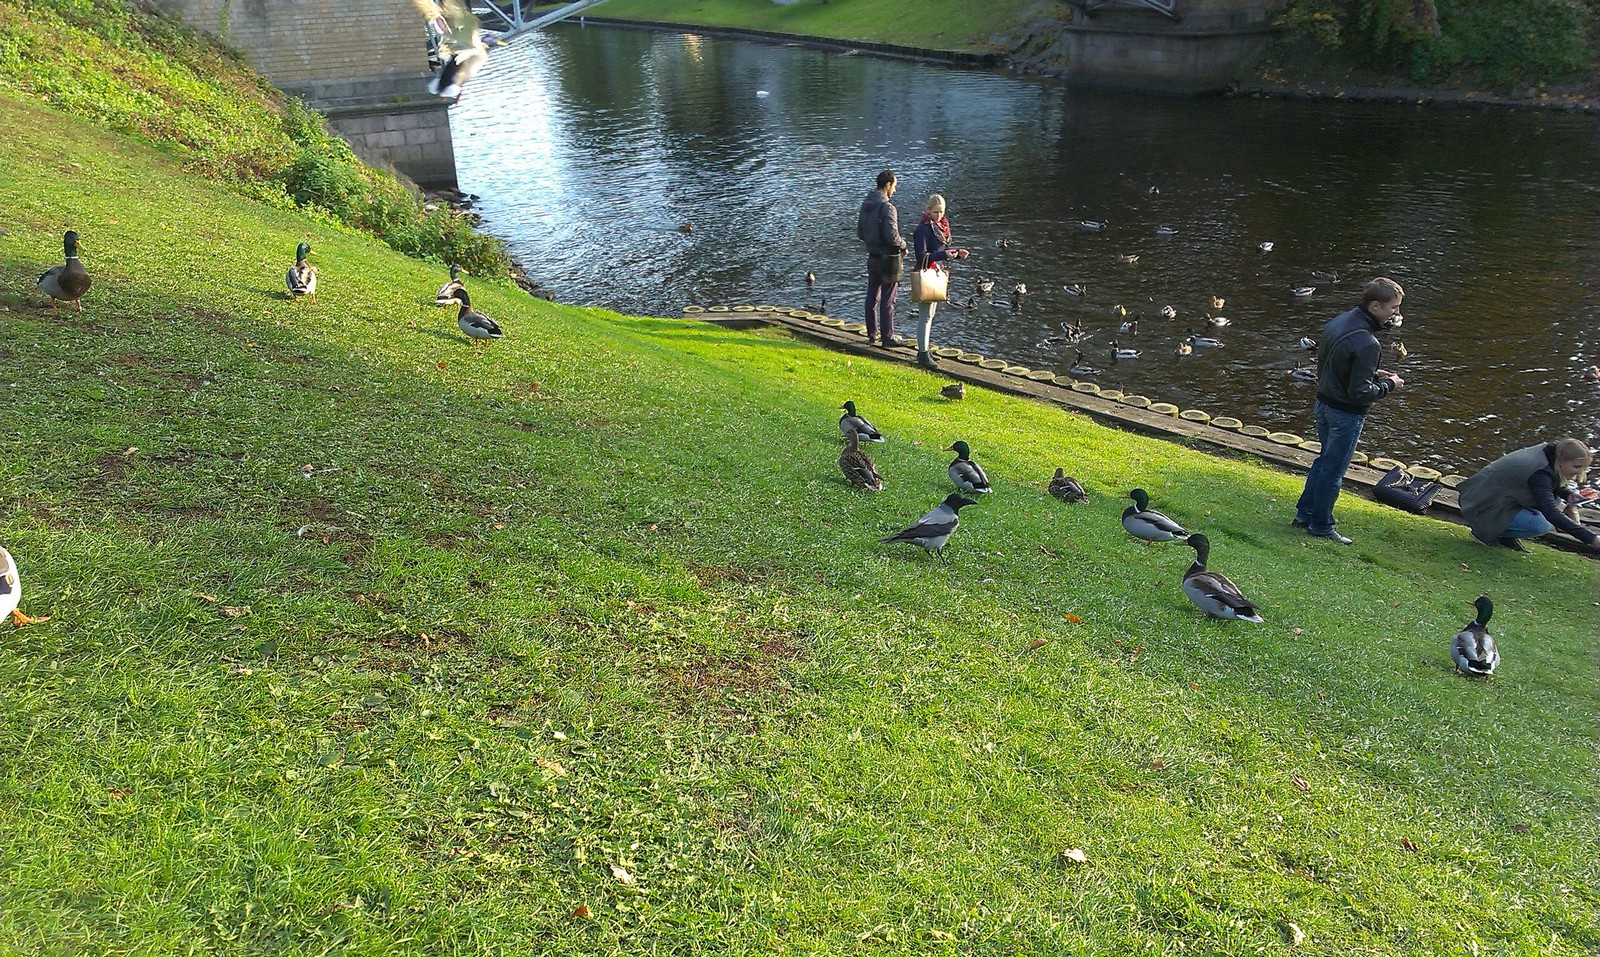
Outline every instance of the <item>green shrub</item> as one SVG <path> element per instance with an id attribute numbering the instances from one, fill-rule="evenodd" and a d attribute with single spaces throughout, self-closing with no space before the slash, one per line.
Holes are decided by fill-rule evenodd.
<path id="1" fill-rule="evenodd" d="M 0 90 L 39 100 L 163 147 L 175 148 L 189 169 L 275 205 L 292 203 L 377 236 L 396 249 L 414 257 L 459 262 L 481 277 L 504 275 L 510 263 L 500 242 L 474 232 L 466 221 L 447 212 L 424 213 L 421 200 L 392 175 L 364 165 L 344 141 L 329 131 L 321 115 L 298 100 L 287 99 L 214 40 L 163 14 L 155 6 L 130 6 L 115 0 L 0 0 Z"/>

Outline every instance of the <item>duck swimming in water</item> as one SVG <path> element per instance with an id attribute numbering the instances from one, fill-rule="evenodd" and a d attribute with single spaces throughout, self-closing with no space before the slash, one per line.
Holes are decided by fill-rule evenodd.
<path id="1" fill-rule="evenodd" d="M 1083 353 L 1081 351 L 1076 353 L 1076 358 L 1068 370 L 1071 375 L 1084 376 L 1090 376 L 1099 375 L 1103 370 L 1087 365 L 1084 361 Z"/>

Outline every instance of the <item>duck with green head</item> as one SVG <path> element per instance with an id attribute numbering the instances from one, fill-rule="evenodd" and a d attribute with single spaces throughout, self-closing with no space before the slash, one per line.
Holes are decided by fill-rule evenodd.
<path id="1" fill-rule="evenodd" d="M 1477 614 L 1474 620 L 1463 627 L 1451 640 L 1450 655 L 1458 671 L 1471 677 L 1486 677 L 1492 675 L 1500 660 L 1500 655 L 1493 637 L 1487 632 L 1487 625 L 1493 613 L 1493 603 L 1487 595 L 1480 595 L 1472 604 L 1477 608 Z"/>
<path id="2" fill-rule="evenodd" d="M 1162 542 L 1174 540 L 1186 540 L 1190 535 L 1181 525 L 1160 512 L 1149 508 L 1149 494 L 1141 487 L 1130 490 L 1129 497 L 1134 502 L 1121 513 L 1121 524 L 1131 535 L 1150 542 Z"/>
<path id="3" fill-rule="evenodd" d="M 436 306 L 457 305 L 458 301 L 457 293 L 464 288 L 464 284 L 459 280 L 458 276 L 466 272 L 459 264 L 452 263 L 449 268 L 450 279 L 438 288 L 434 301 Z"/>
<path id="4" fill-rule="evenodd" d="M 487 315 L 472 308 L 469 294 L 464 287 L 456 292 L 455 299 L 459 304 L 458 319 L 458 328 L 473 341 L 475 349 L 479 347 L 484 341 L 502 338 L 504 334 L 497 322 Z"/>
<path id="5" fill-rule="evenodd" d="M 993 491 L 985 472 L 977 463 L 971 460 L 971 452 L 969 444 L 963 440 L 957 440 L 944 450 L 956 452 L 957 456 L 947 467 L 947 474 L 956 487 L 967 493 L 989 493 Z"/>
<path id="6" fill-rule="evenodd" d="M 1196 533 L 1186 537 L 1186 543 L 1195 549 L 1196 557 L 1183 576 L 1182 589 L 1194 605 L 1211 616 L 1224 619 L 1258 622 L 1263 621 L 1254 605 L 1228 577 L 1219 572 L 1208 570 L 1209 541 L 1206 535 Z"/>
<path id="7" fill-rule="evenodd" d="M 852 400 L 847 400 L 840 407 L 844 412 L 839 421 L 839 429 L 843 435 L 848 436 L 852 430 L 859 433 L 860 438 L 874 442 L 883 442 L 887 439 L 865 417 L 858 414 L 855 404 Z"/>
<path id="8" fill-rule="evenodd" d="M 297 301 L 303 296 L 314 302 L 317 280 L 315 267 L 311 266 L 308 261 L 310 250 L 309 243 L 302 242 L 297 245 L 295 265 L 286 272 L 286 285 L 292 297 Z"/>
<path id="9" fill-rule="evenodd" d="M 51 297 L 50 307 L 55 308 L 55 300 L 75 303 L 78 311 L 82 311 L 81 298 L 91 286 L 92 280 L 78 256 L 79 239 L 75 230 L 67 230 L 63 237 L 64 265 L 49 268 L 36 279 L 36 288 Z"/>

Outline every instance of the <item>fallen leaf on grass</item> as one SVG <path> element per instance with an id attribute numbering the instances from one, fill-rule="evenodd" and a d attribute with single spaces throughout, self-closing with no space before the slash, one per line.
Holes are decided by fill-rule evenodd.
<path id="1" fill-rule="evenodd" d="M 1285 921 L 1285 932 L 1291 946 L 1298 946 L 1305 940 L 1305 932 L 1292 921 Z"/>
<path id="2" fill-rule="evenodd" d="M 542 768 L 549 772 L 556 777 L 563 777 L 567 775 L 567 770 L 556 760 L 543 757 L 538 757 L 535 762 Z"/>
<path id="3" fill-rule="evenodd" d="M 1408 837 L 1402 837 L 1400 841 L 1400 845 L 1409 852 L 1416 853 L 1419 851 L 1418 845 Z"/>
<path id="4" fill-rule="evenodd" d="M 230 605 L 221 607 L 220 612 L 224 617 L 233 618 L 238 618 L 247 616 L 251 614 L 251 608 L 247 605 Z"/>
<path id="5" fill-rule="evenodd" d="M 435 367 L 440 370 L 443 370 L 447 368 L 447 363 L 443 360 L 439 360 L 435 362 Z"/>
<path id="6" fill-rule="evenodd" d="M 1528 833 L 1530 830 L 1530 826 L 1519 823 L 1511 825 L 1511 830 L 1517 833 Z"/>
<path id="7" fill-rule="evenodd" d="M 1036 638 L 1031 641 L 1028 646 L 1028 650 L 1034 650 L 1044 646 L 1048 643 L 1048 639 L 1042 638 Z"/>
<path id="8" fill-rule="evenodd" d="M 624 884 L 631 885 L 635 883 L 635 878 L 625 867 L 617 863 L 610 863 L 608 866 L 613 877 Z"/>
<path id="9" fill-rule="evenodd" d="M 1087 855 L 1081 848 L 1069 848 L 1061 852 L 1060 856 L 1064 861 L 1077 864 L 1083 864 L 1087 863 Z"/>
<path id="10" fill-rule="evenodd" d="M 1166 768 L 1166 762 L 1160 758 L 1152 758 L 1150 762 L 1150 767 L 1156 770 L 1160 770 Z"/>
<path id="11" fill-rule="evenodd" d="M 1062 618 L 1072 623 L 1082 623 L 1083 619 L 1075 614 L 1069 613 L 1064 613 Z"/>
<path id="12" fill-rule="evenodd" d="M 1038 546 L 1040 552 L 1049 557 L 1056 557 L 1054 553 L 1050 551 L 1047 547 L 1042 544 Z"/>
<path id="13" fill-rule="evenodd" d="M 592 910 L 585 904 L 579 904 L 572 912 L 571 916 L 578 918 L 587 919 L 591 918 L 593 914 Z"/>
<path id="14" fill-rule="evenodd" d="M 211 603 L 219 601 L 215 595 L 195 592 L 197 593 L 190 593 L 195 597 Z"/>
<path id="15" fill-rule="evenodd" d="M 128 458 L 135 454 L 139 450 L 137 446 L 129 446 L 121 453 L 123 458 Z"/>
<path id="16" fill-rule="evenodd" d="M 1293 773 L 1290 777 L 1291 783 L 1297 788 L 1304 791 L 1310 789 L 1309 783 L 1303 778 Z"/>
<path id="17" fill-rule="evenodd" d="M 128 796 L 132 792 L 126 789 L 118 789 L 109 791 L 107 796 L 112 800 L 119 801 Z"/>

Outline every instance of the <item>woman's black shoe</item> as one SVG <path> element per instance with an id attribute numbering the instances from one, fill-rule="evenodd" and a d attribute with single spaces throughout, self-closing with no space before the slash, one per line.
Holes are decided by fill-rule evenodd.
<path id="1" fill-rule="evenodd" d="M 1499 546 L 1520 552 L 1526 552 L 1530 551 L 1517 539 L 1512 537 L 1501 537 L 1496 541 Z"/>

